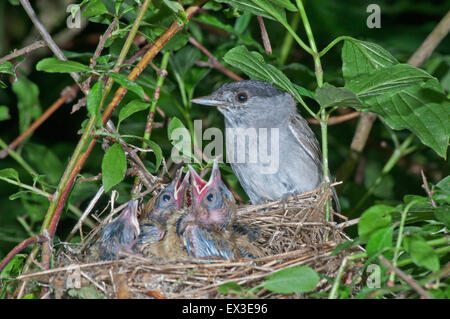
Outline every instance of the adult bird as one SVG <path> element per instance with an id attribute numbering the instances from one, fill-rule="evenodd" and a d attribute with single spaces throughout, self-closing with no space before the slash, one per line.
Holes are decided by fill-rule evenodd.
<path id="1" fill-rule="evenodd" d="M 215 106 L 224 115 L 226 131 L 226 145 L 227 159 L 244 190 L 253 204 L 282 199 L 294 194 L 300 194 L 315 189 L 324 182 L 320 147 L 314 134 L 306 122 L 297 111 L 296 102 L 292 96 L 273 87 L 270 83 L 253 80 L 225 84 L 210 95 L 193 99 L 192 102 L 204 105 Z M 337 196 L 333 187 L 333 193 L 336 209 L 340 210 Z"/>
<path id="2" fill-rule="evenodd" d="M 113 260 L 120 256 L 121 251 L 126 253 L 135 254 L 133 247 L 137 241 L 140 231 L 137 217 L 138 205 L 138 200 L 131 200 L 125 209 L 121 212 L 119 216 L 102 228 L 99 239 L 95 243 L 91 252 L 91 254 L 95 259 L 108 260 Z"/>

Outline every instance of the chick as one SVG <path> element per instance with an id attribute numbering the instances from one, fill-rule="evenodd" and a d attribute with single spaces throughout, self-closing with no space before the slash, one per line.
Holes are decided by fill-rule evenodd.
<path id="1" fill-rule="evenodd" d="M 234 259 L 242 257 L 255 257 L 260 255 L 259 250 L 249 242 L 247 236 L 233 230 L 233 218 L 236 211 L 236 207 L 234 199 L 231 193 L 222 181 L 220 172 L 217 161 L 214 161 L 213 167 L 210 179 L 207 183 L 197 174 L 193 168 L 189 166 L 191 177 L 192 199 L 192 208 L 189 212 L 182 216 L 177 225 L 177 232 L 183 243 L 183 245 L 189 255 L 198 258 L 213 258 Z M 244 227 L 238 227 L 242 230 Z"/>
<path id="2" fill-rule="evenodd" d="M 92 256 L 96 259 L 105 260 L 113 260 L 120 256 L 120 252 L 125 252 L 134 254 L 133 247 L 137 241 L 140 231 L 137 218 L 138 202 L 137 200 L 131 200 L 126 208 L 122 211 L 120 215 L 111 222 L 104 226 L 100 233 L 100 237 L 95 243 L 91 252 Z"/>
<path id="3" fill-rule="evenodd" d="M 142 219 L 141 220 L 140 227 L 141 231 L 138 240 L 137 247 L 138 249 L 147 244 L 160 241 L 164 236 L 166 231 L 167 221 L 174 211 L 181 209 L 181 208 L 188 199 L 186 195 L 186 190 L 189 180 L 189 171 L 185 176 L 183 180 L 181 179 L 182 175 L 182 169 L 179 169 L 174 179 L 158 196 L 154 197 L 145 205 Z"/>

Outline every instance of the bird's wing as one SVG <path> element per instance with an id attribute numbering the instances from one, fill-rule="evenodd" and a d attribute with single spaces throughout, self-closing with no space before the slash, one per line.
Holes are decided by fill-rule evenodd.
<path id="1" fill-rule="evenodd" d="M 320 148 L 317 139 L 315 135 L 308 125 L 307 121 L 300 116 L 299 114 L 295 114 L 290 117 L 289 121 L 288 126 L 292 133 L 296 138 L 300 145 L 309 156 L 314 163 L 322 170 L 322 157 Z"/>
<path id="2" fill-rule="evenodd" d="M 315 135 L 309 126 L 306 120 L 302 118 L 299 114 L 295 114 L 290 117 L 288 126 L 291 131 L 301 146 L 310 157 L 317 166 L 321 171 L 323 169 L 321 152 L 319 144 Z M 332 194 L 335 204 L 337 212 L 340 212 L 340 206 L 337 194 L 333 186 L 332 189 Z"/>
<path id="3" fill-rule="evenodd" d="M 234 257 L 233 251 L 231 245 L 226 240 L 222 240 L 220 235 L 214 232 L 209 231 L 203 228 L 196 225 L 187 231 L 184 235 L 185 247 L 189 254 L 197 258 L 202 258 L 217 257 L 225 259 L 233 259 Z"/>

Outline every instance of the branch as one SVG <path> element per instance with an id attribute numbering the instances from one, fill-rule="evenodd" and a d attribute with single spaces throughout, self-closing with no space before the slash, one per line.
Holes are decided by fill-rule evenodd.
<path id="1" fill-rule="evenodd" d="M 79 87 L 77 85 L 73 85 L 68 87 L 62 91 L 61 97 L 56 100 L 39 118 L 28 127 L 26 131 L 19 136 L 9 145 L 7 149 L 0 151 L 0 159 L 6 157 L 10 150 L 14 150 L 23 140 L 31 134 L 45 121 L 57 110 L 58 110 L 61 105 L 68 101 L 72 100 L 76 95 L 78 91 Z"/>
<path id="2" fill-rule="evenodd" d="M 449 32 L 450 30 L 450 10 L 428 36 L 424 41 L 419 48 L 410 58 L 407 63 L 413 66 L 418 67 L 423 64 L 423 63 L 432 53 L 438 45 Z"/>
<path id="3" fill-rule="evenodd" d="M 13 258 L 25 248 L 31 244 L 38 242 L 42 243 L 48 240 L 48 237 L 47 237 L 43 235 L 36 235 L 34 236 L 29 238 L 23 241 L 14 247 L 8 254 L 0 263 L 0 274 L 3 270 Z"/>
<path id="4" fill-rule="evenodd" d="M 11 53 L 0 59 L 0 64 L 23 55 L 27 54 L 30 52 L 39 48 L 47 46 L 46 42 L 41 40 L 36 42 L 35 42 L 23 48 L 18 50 L 16 49 Z"/>
<path id="5" fill-rule="evenodd" d="M 264 48 L 267 54 L 272 54 L 272 49 L 269 37 L 265 26 L 264 21 L 262 16 L 257 16 L 257 19 L 260 27 L 262 40 L 263 42 Z"/>
<path id="6" fill-rule="evenodd" d="M 435 299 L 427 292 L 411 277 L 407 275 L 402 271 L 387 260 L 384 256 L 380 255 L 378 258 L 383 265 L 387 267 L 392 271 L 394 272 L 407 283 L 412 288 L 417 292 L 425 299 Z"/>
<path id="7" fill-rule="evenodd" d="M 30 4 L 28 0 L 19 0 L 22 6 L 26 12 L 36 28 L 50 49 L 55 55 L 59 59 L 65 61 L 67 60 L 62 51 L 54 41 L 48 32 L 38 19 L 34 10 Z M 79 74 L 75 72 L 71 72 L 70 74 L 74 80 L 80 87 L 86 96 L 88 92 L 84 90 L 78 82 Z"/>
<path id="8" fill-rule="evenodd" d="M 353 112 L 346 114 L 329 118 L 327 124 L 328 126 L 333 125 L 339 124 L 344 122 L 355 118 L 361 115 L 359 111 L 356 112 Z M 308 123 L 309 123 L 317 125 L 320 125 L 320 121 L 317 119 L 313 118 L 309 118 L 307 119 Z"/>
<path id="9" fill-rule="evenodd" d="M 432 199 L 433 193 L 429 188 L 427 179 L 422 169 L 421 170 L 421 174 L 423 182 L 422 188 L 424 188 L 426 192 L 430 199 L 431 204 L 435 209 L 437 206 L 433 198 Z"/>
<path id="10" fill-rule="evenodd" d="M 196 64 L 199 66 L 204 66 L 216 69 L 220 71 L 232 79 L 236 81 L 241 81 L 244 79 L 222 65 L 214 55 L 202 45 L 192 37 L 190 37 L 188 41 L 199 49 L 207 56 L 208 56 L 209 60 L 208 62 L 200 61 L 199 60 Z"/>

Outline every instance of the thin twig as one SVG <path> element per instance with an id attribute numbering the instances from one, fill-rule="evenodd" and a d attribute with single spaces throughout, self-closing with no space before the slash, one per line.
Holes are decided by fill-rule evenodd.
<path id="1" fill-rule="evenodd" d="M 267 54 L 272 54 L 272 49 L 269 37 L 265 26 L 264 21 L 262 16 L 257 16 L 257 18 L 261 32 L 261 35 L 263 43 L 264 48 Z"/>
<path id="2" fill-rule="evenodd" d="M 421 170 L 421 174 L 423 182 L 422 188 L 424 188 L 426 192 L 430 199 L 431 204 L 433 207 L 437 207 L 437 206 L 433 198 L 432 199 L 433 193 L 429 188 L 427 179 L 422 169 Z"/>
<path id="3" fill-rule="evenodd" d="M 214 55 L 202 45 L 192 37 L 190 37 L 189 40 L 190 43 L 195 46 L 203 52 L 209 59 L 209 62 L 199 61 L 196 64 L 200 66 L 206 66 L 212 68 L 214 68 L 220 71 L 232 79 L 236 81 L 241 81 L 244 79 L 222 65 Z"/>
<path id="4" fill-rule="evenodd" d="M 35 42 L 19 50 L 15 49 L 12 53 L 7 55 L 0 59 L 0 64 L 23 55 L 27 54 L 30 52 L 39 48 L 47 46 L 46 42 L 41 40 L 36 42 Z"/>
<path id="5" fill-rule="evenodd" d="M 346 114 L 338 116 L 332 117 L 330 117 L 327 124 L 328 126 L 342 123 L 360 116 L 360 112 L 358 110 L 357 112 L 353 112 Z M 320 121 L 317 119 L 313 118 L 309 118 L 307 119 L 308 123 L 309 123 L 317 125 L 320 125 Z"/>
<path id="6" fill-rule="evenodd" d="M 423 63 L 432 53 L 438 45 L 445 37 L 450 31 L 450 12 L 449 10 L 443 18 L 433 30 L 427 37 L 418 49 L 410 58 L 407 63 L 413 66 L 418 67 L 423 64 Z"/>
<path id="7" fill-rule="evenodd" d="M 353 219 L 336 225 L 336 227 L 341 229 L 349 227 L 354 225 L 358 223 L 360 219 L 361 218 L 355 218 L 357 219 Z"/>
<path id="8" fill-rule="evenodd" d="M 77 85 L 73 85 L 64 90 L 63 91 L 63 95 L 56 100 L 41 116 L 28 127 L 26 131 L 21 134 L 9 145 L 7 149 L 0 151 L 0 159 L 6 157 L 9 153 L 10 150 L 14 150 L 23 140 L 31 134 L 44 122 L 62 105 L 68 100 L 72 99 L 77 93 L 79 89 Z"/>
<path id="9" fill-rule="evenodd" d="M 66 239 L 67 242 L 69 242 L 73 236 L 77 231 L 79 229 L 81 230 L 82 225 L 84 221 L 89 214 L 92 210 L 99 199 L 103 194 L 104 193 L 104 189 L 103 184 L 92 199 L 75 226 L 74 226 L 72 230 Z"/>
<path id="10" fill-rule="evenodd" d="M 34 10 L 28 0 L 19 0 L 22 6 L 28 15 L 30 19 L 33 23 L 35 27 L 41 35 L 44 40 L 47 44 L 50 49 L 55 55 L 60 60 L 66 61 L 67 59 L 61 50 L 52 38 L 48 32 L 38 19 Z M 78 84 L 79 74 L 75 72 L 70 72 L 71 77 L 74 79 L 75 83 L 77 83 L 82 91 L 87 95 L 88 91 L 84 90 L 79 82 Z"/>
<path id="11" fill-rule="evenodd" d="M 425 299 L 435 299 L 427 292 L 410 276 L 406 275 L 403 271 L 396 267 L 386 259 L 383 255 L 379 255 L 378 258 L 382 264 L 390 269 L 390 270 L 394 272 L 401 278 L 412 288 L 417 292 Z"/>

